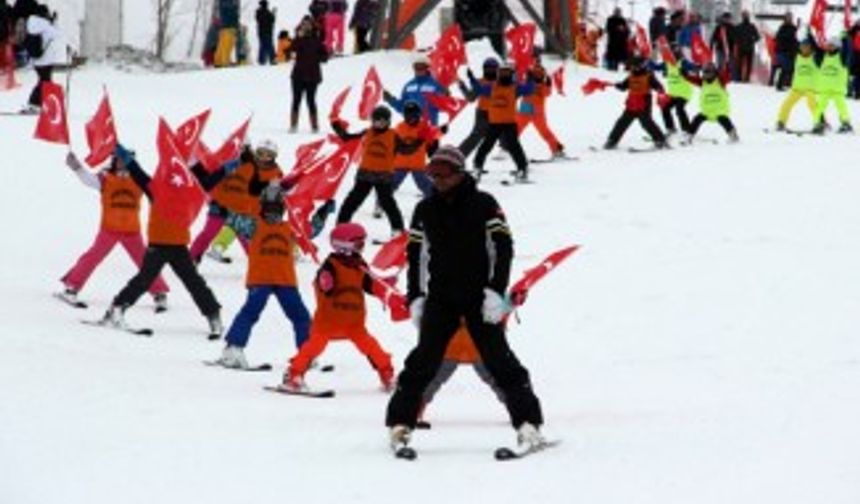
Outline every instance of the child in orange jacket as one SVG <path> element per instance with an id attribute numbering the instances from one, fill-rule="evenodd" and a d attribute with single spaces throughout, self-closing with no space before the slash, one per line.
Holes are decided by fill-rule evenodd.
<path id="1" fill-rule="evenodd" d="M 537 58 L 528 72 L 528 78 L 535 83 L 534 93 L 526 96 L 521 100 L 516 118 L 518 135 L 521 135 L 523 131 L 529 124 L 533 124 L 550 149 L 553 158 L 564 156 L 564 147 L 558 140 L 547 124 L 545 106 L 546 98 L 552 94 L 552 82 L 545 69 Z"/>
<path id="2" fill-rule="evenodd" d="M 366 232 L 361 225 L 354 223 L 337 224 L 331 234 L 331 243 L 334 250 L 326 259 L 319 269 L 314 283 L 317 305 L 311 325 L 309 338 L 290 361 L 283 380 L 283 388 L 294 391 L 306 390 L 304 376 L 314 359 L 320 355 L 331 340 L 348 339 L 367 357 L 378 374 L 383 388 L 389 391 L 393 386 L 394 373 L 390 355 L 383 350 L 375 338 L 368 332 L 365 323 L 366 313 L 364 292 L 373 294 L 373 282 L 361 253 L 366 239 Z"/>

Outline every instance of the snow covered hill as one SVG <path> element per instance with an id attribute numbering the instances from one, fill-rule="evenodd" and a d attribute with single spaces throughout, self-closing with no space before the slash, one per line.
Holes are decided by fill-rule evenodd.
<path id="1" fill-rule="evenodd" d="M 434 429 L 414 436 L 421 460 L 409 464 L 390 458 L 383 421 L 386 400 L 365 360 L 346 344 L 331 345 L 324 359 L 337 365 L 336 373 L 309 375 L 311 384 L 338 389 L 334 401 L 273 396 L 260 389 L 279 380 L 283 362 L 294 352 L 290 328 L 276 306 L 268 306 L 246 352 L 252 361 L 276 363 L 272 373 L 244 374 L 205 367 L 199 361 L 217 356 L 222 344 L 205 341 L 205 323 L 171 272 L 170 312 L 155 316 L 148 296 L 126 315 L 130 323 L 156 329 L 151 340 L 80 325 L 79 318 L 97 318 L 135 269 L 118 250 L 98 269 L 81 296 L 92 303 L 89 311 L 74 310 L 50 298 L 64 272 L 91 242 L 98 225 L 98 197 L 63 166 L 64 148 L 32 140 L 34 117 L 0 117 L 0 153 L 4 178 L 0 191 L 4 241 L 0 281 L 2 351 L 0 355 L 0 486 L 3 504 L 202 502 L 492 502 L 660 504 L 857 503 L 860 499 L 860 346 L 856 335 L 860 322 L 860 179 L 857 136 L 796 137 L 765 134 L 784 95 L 760 87 L 732 85 L 733 115 L 743 142 L 736 145 L 704 145 L 652 154 L 587 151 L 588 145 L 600 145 L 621 109 L 623 96 L 615 90 L 585 98 L 577 90 L 585 79 L 605 74 L 568 65 L 568 97 L 552 97 L 549 120 L 577 162 L 533 165 L 534 185 L 506 187 L 499 184 L 510 163 L 491 161 L 484 186 L 506 208 L 516 240 L 515 275 L 559 247 L 577 242 L 584 247 L 536 288 L 508 337 L 530 371 L 545 410 L 547 436 L 564 440 L 561 447 L 524 461 L 502 464 L 491 460 L 494 447 L 515 441 L 503 409 L 469 369 L 460 370 L 427 411 Z M 253 140 L 271 137 L 280 144 L 283 164 L 290 167 L 294 148 L 312 134 L 287 135 L 288 68 L 248 68 L 164 75 L 128 74 L 94 66 L 73 74 L 70 113 L 75 151 L 84 153 L 83 122 L 95 110 L 104 84 L 110 93 L 122 142 L 136 149 L 145 169 L 154 169 L 156 119 L 163 114 L 173 125 L 208 106 L 214 111 L 204 140 L 215 145 L 251 113 Z M 359 85 L 370 63 L 376 65 L 386 86 L 394 92 L 409 76 L 408 54 L 393 53 L 338 59 L 328 65 L 320 96 L 324 110 L 345 84 Z M 202 269 L 222 304 L 228 324 L 244 300 L 244 258 L 237 248 L 233 266 L 203 262 Z M 401 365 L 416 336 L 410 324 L 391 325 L 377 303 L 370 302 L 370 328 Z M 18 110 L 33 81 L 25 74 L 25 88 L 0 95 L 0 110 Z M 312 306 L 312 263 L 298 265 L 303 295 Z M 377 236 L 388 232 L 366 204 L 357 216 Z M 524 135 L 531 157 L 546 156 L 546 148 L 531 129 Z M 471 125 L 471 109 L 455 122 L 449 137 L 458 142 Z M 408 216 L 418 192 L 407 182 L 398 199 Z M 798 105 L 794 118 L 797 128 L 810 127 L 809 113 Z M 700 136 L 724 140 L 721 129 L 706 124 Z M 634 125 L 622 144 L 645 144 Z M 356 91 L 344 109 L 354 115 Z M 478 48 L 469 55 L 477 63 L 486 49 Z"/>

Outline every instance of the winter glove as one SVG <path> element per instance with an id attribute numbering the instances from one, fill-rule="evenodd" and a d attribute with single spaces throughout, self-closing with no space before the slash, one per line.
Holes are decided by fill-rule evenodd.
<path id="1" fill-rule="evenodd" d="M 409 311 L 412 321 L 416 328 L 420 330 L 422 320 L 424 311 L 425 301 L 426 301 L 424 296 L 419 296 L 412 301 L 409 306 Z"/>
<path id="2" fill-rule="evenodd" d="M 239 161 L 243 163 L 253 162 L 255 159 L 253 151 L 252 152 L 251 148 L 249 144 L 244 145 L 240 154 Z"/>
<path id="3" fill-rule="evenodd" d="M 115 156 L 125 164 L 128 165 L 134 158 L 134 152 L 126 148 L 121 144 L 117 143 L 114 152 Z"/>
<path id="4" fill-rule="evenodd" d="M 474 81 L 478 80 L 476 79 L 474 74 L 470 68 L 468 69 L 467 70 L 467 77 L 468 77 L 470 81 Z"/>
<path id="5" fill-rule="evenodd" d="M 237 235 L 249 241 L 253 236 L 256 230 L 256 222 L 254 217 L 248 215 L 229 212 L 224 222 L 229 225 L 235 231 Z"/>
<path id="6" fill-rule="evenodd" d="M 384 101 L 390 104 L 393 102 L 396 102 L 396 97 L 386 90 L 383 90 L 383 95 Z"/>
<path id="7" fill-rule="evenodd" d="M 484 299 L 482 307 L 482 313 L 484 322 L 491 324 L 497 324 L 501 322 L 506 314 L 510 311 L 510 305 L 504 298 L 495 291 L 489 288 L 484 288 Z"/>
<path id="8" fill-rule="evenodd" d="M 83 166 L 73 152 L 69 152 L 66 157 L 66 164 L 71 170 L 76 172 L 82 170 Z"/>

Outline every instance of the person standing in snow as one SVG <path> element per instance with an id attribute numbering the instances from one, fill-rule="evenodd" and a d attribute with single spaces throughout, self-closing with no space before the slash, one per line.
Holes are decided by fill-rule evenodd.
<path id="1" fill-rule="evenodd" d="M 811 115 L 815 118 L 817 109 L 816 94 L 818 75 L 818 66 L 815 60 L 811 38 L 801 41 L 799 52 L 793 64 L 794 70 L 789 92 L 783 102 L 779 110 L 776 128 L 779 132 L 785 130 L 791 113 L 796 103 L 804 97 Z"/>
<path id="2" fill-rule="evenodd" d="M 431 75 L 429 59 L 423 54 L 417 56 L 413 62 L 414 77 L 404 85 L 399 98 L 391 94 L 387 90 L 383 90 L 383 98 L 387 105 L 402 114 L 404 105 L 408 101 L 415 101 L 420 105 L 432 125 L 438 125 L 439 110 L 429 102 L 425 95 L 429 94 L 448 95 L 448 90 L 444 87 Z"/>
<path id="3" fill-rule="evenodd" d="M 276 57 L 273 39 L 277 8 L 269 9 L 268 0 L 260 0 L 255 15 L 258 39 L 258 64 L 263 65 L 274 64 Z"/>
<path id="4" fill-rule="evenodd" d="M 848 133 L 853 131 L 846 101 L 846 91 L 848 87 L 849 79 L 847 47 L 840 38 L 832 38 L 826 42 L 819 52 L 817 59 L 819 63 L 817 86 L 817 105 L 815 115 L 815 125 L 813 132 L 820 135 L 825 132 L 825 112 L 832 101 L 837 110 L 840 123 L 839 133 Z"/>
<path id="5" fill-rule="evenodd" d="M 615 84 L 615 88 L 622 91 L 627 91 L 627 98 L 625 102 L 625 110 L 614 125 L 604 146 L 605 149 L 615 149 L 626 131 L 634 120 L 638 120 L 640 124 L 650 136 L 657 148 L 667 148 L 666 137 L 653 120 L 652 113 L 652 91 L 663 93 L 663 87 L 648 67 L 646 60 L 638 55 L 631 59 L 629 75 L 625 80 Z"/>
<path id="6" fill-rule="evenodd" d="M 463 319 L 481 358 L 495 383 L 504 395 L 512 426 L 517 430 L 520 444 L 537 448 L 545 442 L 538 429 L 544 423 L 540 403 L 532 389 L 529 374 L 510 349 L 502 324 L 509 307 L 505 299 L 513 253 L 513 242 L 503 211 L 491 195 L 478 190 L 474 179 L 465 172 L 465 159 L 455 146 L 442 146 L 435 152 L 427 168 L 428 174 L 434 184 L 434 194 L 418 203 L 413 213 L 408 246 L 408 297 L 412 319 L 419 328 L 418 343 L 406 359 L 387 409 L 385 424 L 389 429 L 391 448 L 396 451 L 406 447 L 417 422 L 423 394 L 436 375 L 443 361 L 446 349 Z"/>
<path id="7" fill-rule="evenodd" d="M 295 31 L 295 36 L 288 50 L 288 55 L 294 55 L 295 61 L 291 74 L 292 98 L 290 121 L 290 133 L 297 132 L 299 113 L 303 96 L 307 102 L 312 131 L 316 133 L 319 129 L 316 99 L 316 91 L 322 80 L 322 74 L 321 65 L 328 60 L 329 54 L 320 36 L 314 21 L 310 16 L 305 16 Z"/>
<path id="8" fill-rule="evenodd" d="M 239 35 L 241 9 L 240 0 L 218 0 L 218 9 L 219 29 L 217 49 L 214 58 L 214 65 L 217 67 L 226 67 L 232 64 L 232 57 Z"/>
<path id="9" fill-rule="evenodd" d="M 355 5 L 349 24 L 349 28 L 354 31 L 355 40 L 354 53 L 359 54 L 365 52 L 371 49 L 370 42 L 368 38 L 375 25 L 380 6 L 379 0 L 358 0 Z"/>
<path id="10" fill-rule="evenodd" d="M 797 37 L 797 27 L 795 24 L 791 13 L 787 12 L 784 16 L 783 22 L 778 29 L 775 38 L 775 42 L 776 64 L 772 66 L 769 85 L 775 85 L 777 90 L 780 91 L 789 86 L 792 79 L 793 71 L 793 63 L 798 51 L 799 45 Z"/>
<path id="11" fill-rule="evenodd" d="M 615 7 L 612 14 L 606 21 L 605 30 L 607 37 L 607 43 L 605 57 L 606 65 L 609 70 L 618 70 L 619 66 L 628 60 L 629 56 L 629 47 L 630 29 L 627 21 L 623 16 L 620 8 Z"/>
<path id="12" fill-rule="evenodd" d="M 146 247 L 141 233 L 139 216 L 143 192 L 131 178 L 128 169 L 118 157 L 113 156 L 107 168 L 96 174 L 86 170 L 74 153 L 69 152 L 66 159 L 67 166 L 76 174 L 83 184 L 98 191 L 101 196 L 101 222 L 99 231 L 91 247 L 82 255 L 71 269 L 60 279 L 65 287 L 61 297 L 68 302 L 74 304 L 78 302 L 77 296 L 93 272 L 116 245 L 120 243 L 139 269 L 142 265 Z M 154 300 L 156 314 L 167 310 L 166 293 L 170 290 L 160 274 L 148 289 Z"/>
<path id="13" fill-rule="evenodd" d="M 755 58 L 755 49 L 756 45 L 760 39 L 760 35 L 758 29 L 751 21 L 749 11 L 744 10 L 742 13 L 742 21 L 734 27 L 736 57 L 735 55 L 737 77 L 740 82 L 750 82 L 753 65 Z"/>
<path id="14" fill-rule="evenodd" d="M 666 79 L 669 101 L 660 107 L 667 136 L 671 136 L 677 132 L 673 115 L 673 111 L 677 116 L 681 132 L 688 132 L 690 128 L 690 121 L 685 107 L 692 97 L 694 91 L 693 86 L 685 77 L 699 71 L 697 67 L 683 56 L 683 51 L 677 45 L 672 48 L 675 63 L 665 61 L 659 64 L 652 63 L 652 67 L 656 70 L 663 71 Z"/>
<path id="15" fill-rule="evenodd" d="M 553 158 L 565 157 L 564 148 L 550 128 L 547 121 L 545 102 L 552 92 L 552 82 L 541 62 L 540 57 L 536 56 L 533 65 L 528 71 L 527 78 L 534 83 L 535 88 L 533 93 L 526 96 L 521 100 L 516 119 L 518 135 L 520 135 L 528 125 L 533 124 L 549 149 Z"/>
<path id="16" fill-rule="evenodd" d="M 27 18 L 26 25 L 26 36 L 24 44 L 32 60 L 38 79 L 29 97 L 28 105 L 23 111 L 27 113 L 38 113 L 42 104 L 41 84 L 45 82 L 51 82 L 54 66 L 66 61 L 66 48 L 57 29 L 54 25 L 55 16 L 50 13 L 47 6 L 41 4 L 36 7 L 35 13 Z"/>
<path id="17" fill-rule="evenodd" d="M 348 9 L 348 4 L 346 0 L 326 0 L 327 6 L 325 13 L 322 17 L 323 21 L 324 37 L 325 44 L 330 54 L 343 54 L 344 50 L 345 26 L 345 16 Z"/>
<path id="18" fill-rule="evenodd" d="M 730 100 L 726 87 L 730 79 L 729 70 L 724 67 L 722 72 L 718 72 L 717 67 L 712 63 L 708 63 L 703 66 L 701 78 L 694 76 L 686 76 L 685 78 L 695 85 L 700 87 L 699 99 L 700 103 L 700 112 L 693 118 L 685 143 L 691 143 L 698 130 L 704 122 L 710 121 L 719 123 L 727 133 L 731 144 L 739 141 L 737 132 L 729 116 L 730 112 Z"/>
<path id="19" fill-rule="evenodd" d="M 124 314 L 153 283 L 165 265 L 169 264 L 188 291 L 201 314 L 207 319 L 210 331 L 209 339 L 218 339 L 223 331 L 220 315 L 220 305 L 209 287 L 198 271 L 189 251 L 190 233 L 189 227 L 180 225 L 162 216 L 152 202 L 153 196 L 150 186 L 151 178 L 140 166 L 134 156 L 133 152 L 118 144 L 115 150 L 115 155 L 128 170 L 135 183 L 150 200 L 150 210 L 148 222 L 148 245 L 139 271 L 114 298 L 103 318 L 103 323 L 116 327 L 125 328 Z M 191 170 L 203 189 L 208 191 L 226 174 L 223 167 L 210 174 L 198 162 Z"/>

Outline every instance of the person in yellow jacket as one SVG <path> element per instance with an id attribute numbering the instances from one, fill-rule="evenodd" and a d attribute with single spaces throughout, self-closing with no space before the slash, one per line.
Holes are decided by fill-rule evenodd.
<path id="1" fill-rule="evenodd" d="M 729 117 L 730 111 L 730 101 L 726 86 L 730 78 L 728 71 L 725 67 L 722 72 L 718 72 L 716 66 L 712 63 L 708 63 L 703 66 L 701 78 L 693 76 L 686 76 L 687 80 L 700 88 L 700 111 L 693 119 L 690 125 L 690 129 L 683 143 L 690 144 L 702 124 L 707 121 L 714 121 L 719 123 L 728 134 L 730 143 L 736 143 L 739 139 L 735 127 Z"/>
<path id="2" fill-rule="evenodd" d="M 784 131 L 792 110 L 796 103 L 805 97 L 811 115 L 815 118 L 816 106 L 816 83 L 818 75 L 818 67 L 814 58 L 813 47 L 810 39 L 801 41 L 800 51 L 795 59 L 793 77 L 790 90 L 780 108 L 776 127 L 777 131 Z"/>
<path id="3" fill-rule="evenodd" d="M 812 133 L 823 134 L 825 129 L 824 114 L 830 102 L 834 102 L 838 112 L 840 124 L 839 133 L 847 133 L 853 131 L 851 124 L 845 96 L 847 92 L 849 77 L 846 51 L 841 51 L 841 39 L 831 39 L 824 46 L 819 66 L 817 83 L 818 101 L 815 113 L 815 126 Z"/>

